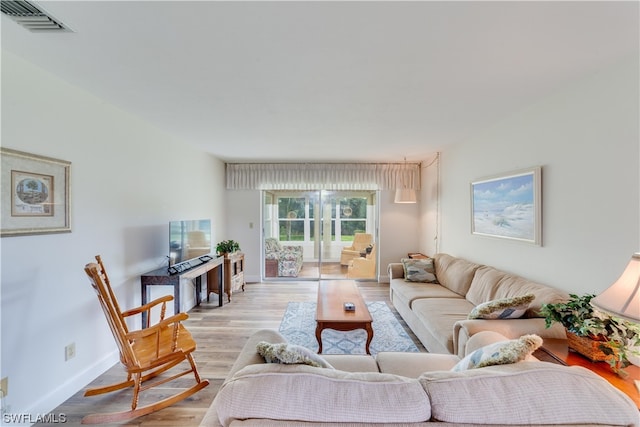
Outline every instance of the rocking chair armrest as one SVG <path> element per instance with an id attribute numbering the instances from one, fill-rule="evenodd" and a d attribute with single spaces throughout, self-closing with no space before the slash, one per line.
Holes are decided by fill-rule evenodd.
<path id="1" fill-rule="evenodd" d="M 133 339 L 140 338 L 155 334 L 161 329 L 168 326 L 179 323 L 185 320 L 189 317 L 187 313 L 178 313 L 153 325 L 143 329 L 131 331 L 126 335 L 128 339 Z"/>
<path id="2" fill-rule="evenodd" d="M 151 310 L 155 306 L 167 302 L 171 301 L 175 298 L 171 295 L 165 295 L 139 307 L 138 307 L 122 312 L 122 316 L 126 317 L 142 313 L 143 312 Z"/>

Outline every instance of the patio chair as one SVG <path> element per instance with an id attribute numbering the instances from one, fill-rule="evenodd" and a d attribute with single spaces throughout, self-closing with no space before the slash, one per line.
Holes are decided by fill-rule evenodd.
<path id="1" fill-rule="evenodd" d="M 349 263 L 347 273 L 347 278 L 351 279 L 360 278 L 375 278 L 376 268 L 376 245 L 374 244 L 371 251 L 364 257 L 360 257 L 352 259 Z"/>
<path id="2" fill-rule="evenodd" d="M 354 239 L 351 246 L 344 247 L 341 252 L 340 264 L 344 266 L 349 266 L 349 261 L 355 258 L 362 257 L 361 253 L 365 251 L 367 247 L 371 245 L 372 241 L 372 235 L 368 233 L 354 233 Z"/>

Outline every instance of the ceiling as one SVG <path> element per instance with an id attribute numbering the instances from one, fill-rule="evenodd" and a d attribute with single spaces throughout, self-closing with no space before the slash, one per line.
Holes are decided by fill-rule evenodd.
<path id="1" fill-rule="evenodd" d="M 571 83 L 639 52 L 638 2 L 543 2 L 471 1 L 353 2 L 127 1 L 33 1 L 38 6 L 74 31 L 66 33 L 31 33 L 2 14 L 2 47 L 187 143 L 194 144 L 228 162 L 375 162 L 415 160 L 472 136 Z"/>

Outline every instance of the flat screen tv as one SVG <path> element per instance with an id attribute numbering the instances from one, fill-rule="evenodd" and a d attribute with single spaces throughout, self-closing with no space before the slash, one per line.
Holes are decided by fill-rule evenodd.
<path id="1" fill-rule="evenodd" d="M 207 219 L 193 220 L 171 221 L 169 224 L 169 247 L 170 251 L 169 258 L 169 266 L 180 264 L 212 253 L 211 238 L 211 221 Z"/>

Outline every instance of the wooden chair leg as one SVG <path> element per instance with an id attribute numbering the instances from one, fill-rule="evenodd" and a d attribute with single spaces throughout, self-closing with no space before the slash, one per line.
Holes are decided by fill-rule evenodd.
<path id="1" fill-rule="evenodd" d="M 188 354 L 187 357 L 191 367 L 191 369 L 195 377 L 196 381 L 196 382 L 200 383 L 201 381 L 199 374 L 197 370 L 196 364 L 192 354 Z"/>
<path id="2" fill-rule="evenodd" d="M 140 373 L 136 373 L 138 374 L 134 374 L 134 380 L 135 384 L 133 390 L 133 394 L 131 408 L 133 412 L 136 408 L 138 403 L 139 398 L 139 394 L 142 381 L 142 378 Z"/>

